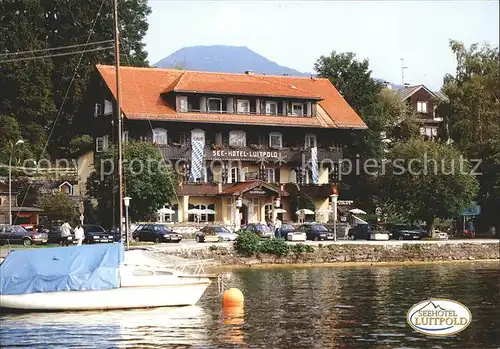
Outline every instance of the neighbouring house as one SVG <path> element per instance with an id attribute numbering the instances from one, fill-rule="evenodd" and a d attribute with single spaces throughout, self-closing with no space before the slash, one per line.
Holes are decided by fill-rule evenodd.
<path id="1" fill-rule="evenodd" d="M 28 207 L 18 206 L 18 197 L 19 193 L 17 188 L 12 187 L 12 191 L 9 197 L 9 187 L 8 183 L 0 182 L 0 223 L 5 224 L 9 224 L 9 201 L 12 200 L 12 205 L 11 209 L 12 213 L 12 220 L 13 224 L 21 225 L 27 227 L 35 225 L 39 223 L 39 215 L 42 211 L 41 209 L 33 207 Z"/>
<path id="2" fill-rule="evenodd" d="M 439 115 L 437 108 L 439 103 L 442 101 L 448 101 L 448 97 L 439 91 L 437 92 L 432 91 L 423 85 L 405 85 L 397 90 L 398 95 L 402 100 L 407 102 L 417 113 L 418 120 L 422 125 L 420 128 L 420 134 L 428 139 L 435 139 L 438 135 L 438 130 L 439 124 L 443 121 L 443 117 Z"/>
<path id="3" fill-rule="evenodd" d="M 310 195 L 316 204 L 316 211 L 328 212 L 333 183 L 338 183 L 338 163 L 342 156 L 343 148 L 350 145 L 353 134 L 368 127 L 339 93 L 329 80 L 321 78 L 259 75 L 249 72 L 238 74 L 199 72 L 151 68 L 121 67 L 121 100 L 124 119 L 123 141 L 134 140 L 154 143 L 165 159 L 171 162 L 179 183 L 177 199 L 161 210 L 162 221 L 186 222 L 195 220 L 220 222 L 237 225 L 268 220 L 276 217 L 278 207 L 286 212 L 278 213 L 282 220 L 291 220 L 290 198 L 283 186 L 287 183 L 295 183 L 301 191 Z M 91 87 L 85 98 L 86 113 L 83 120 L 89 134 L 95 137 L 95 152 L 103 152 L 117 138 L 112 123 L 116 94 L 115 67 L 98 65 Z M 318 220 L 328 219 L 317 216 Z"/>

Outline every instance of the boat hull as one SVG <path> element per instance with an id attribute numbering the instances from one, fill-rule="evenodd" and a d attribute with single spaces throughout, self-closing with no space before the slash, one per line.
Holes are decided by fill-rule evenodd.
<path id="1" fill-rule="evenodd" d="M 8 309 L 32 311 L 65 311 L 122 309 L 143 308 L 195 305 L 199 300 L 211 282 L 209 279 L 199 279 L 199 282 L 186 284 L 150 286 L 122 287 L 115 289 L 91 291 L 40 292 L 27 294 L 15 295 L 0 295 L 0 307 Z"/>

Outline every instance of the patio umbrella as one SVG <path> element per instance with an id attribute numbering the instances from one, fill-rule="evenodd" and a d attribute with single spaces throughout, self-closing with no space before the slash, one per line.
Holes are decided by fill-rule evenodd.
<path id="1" fill-rule="evenodd" d="M 199 213 L 204 214 L 208 214 L 212 215 L 216 213 L 217 212 L 211 209 L 203 209 L 199 211 L 201 212 Z"/>
<path id="2" fill-rule="evenodd" d="M 333 210 L 329 209 L 325 209 L 327 210 L 320 210 L 315 213 L 319 214 L 327 214 L 333 212 Z"/>
<path id="3" fill-rule="evenodd" d="M 350 213 L 355 214 L 366 214 L 366 212 L 360 209 L 356 208 L 354 209 L 349 210 Z"/>
<path id="4" fill-rule="evenodd" d="M 175 212 L 175 211 L 169 208 L 164 208 L 166 207 L 162 208 L 158 210 L 158 214 L 174 214 Z"/>
<path id="5" fill-rule="evenodd" d="M 287 211 L 283 209 L 279 208 L 274 211 L 277 213 L 286 213 Z"/>
<path id="6" fill-rule="evenodd" d="M 314 211 L 313 211 L 309 209 L 300 209 L 295 213 L 298 215 L 313 215 L 315 214 Z"/>
<path id="7" fill-rule="evenodd" d="M 194 214 L 196 215 L 204 213 L 202 212 L 203 210 L 198 209 L 194 208 L 192 209 L 190 209 L 186 212 L 189 214 Z"/>

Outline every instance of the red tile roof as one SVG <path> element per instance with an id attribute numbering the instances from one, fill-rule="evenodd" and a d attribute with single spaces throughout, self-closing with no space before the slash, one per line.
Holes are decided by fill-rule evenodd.
<path id="1" fill-rule="evenodd" d="M 365 124 L 334 87 L 328 79 L 284 76 L 276 76 L 199 72 L 152 68 L 121 67 L 122 110 L 128 119 L 133 119 L 219 123 L 266 125 L 326 128 L 366 128 Z M 171 91 L 188 91 L 204 93 L 223 93 L 239 95 L 253 95 L 286 97 L 318 100 L 317 116 L 313 117 L 285 117 L 281 116 L 228 114 L 177 113 L 174 105 L 168 105 L 160 95 Z M 113 94 L 116 96 L 115 70 L 113 66 L 98 65 L 97 69 Z"/>

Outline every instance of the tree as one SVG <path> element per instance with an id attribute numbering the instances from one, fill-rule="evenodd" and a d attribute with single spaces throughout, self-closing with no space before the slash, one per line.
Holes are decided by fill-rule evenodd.
<path id="1" fill-rule="evenodd" d="M 445 75 L 443 90 L 450 100 L 439 107 L 443 109 L 446 123 L 446 131 L 459 149 L 470 159 L 482 159 L 479 171 L 483 174 L 478 177 L 480 185 L 478 200 L 482 207 L 482 214 L 478 218 L 478 230 L 485 230 L 494 224 L 500 231 L 500 218 L 498 214 L 498 208 L 500 204 L 498 185 L 498 178 L 500 178 L 500 169 L 498 165 L 498 160 L 500 156 L 500 68 L 499 64 L 500 56 L 498 47 L 493 48 L 486 44 L 481 45 L 473 44 L 468 48 L 461 42 L 450 40 L 450 47 L 457 59 L 457 67 L 455 75 Z"/>
<path id="2" fill-rule="evenodd" d="M 372 104 L 376 101 L 377 96 L 382 89 L 383 85 L 371 76 L 372 71 L 369 68 L 369 63 L 367 59 L 360 61 L 356 59 L 356 55 L 351 52 L 337 54 L 334 50 L 330 56 L 321 56 L 313 66 L 319 77 L 326 78 L 330 80 L 340 93 L 356 112 L 360 113 L 363 109 Z"/>
<path id="3" fill-rule="evenodd" d="M 153 145 L 148 143 L 131 141 L 126 143 L 124 149 L 125 157 L 123 166 L 125 178 L 125 192 L 127 196 L 131 197 L 130 216 L 132 220 L 147 220 L 160 208 L 171 201 L 176 195 L 177 186 L 171 170 L 165 163 L 157 148 Z M 110 147 L 106 152 L 100 153 L 95 162 L 95 170 L 88 179 L 86 186 L 89 195 L 98 201 L 99 207 L 99 214 L 105 225 L 111 225 L 112 221 L 104 221 L 115 214 L 118 209 L 116 204 L 118 191 L 117 187 L 118 179 L 116 175 L 117 163 L 117 153 L 114 147 Z"/>
<path id="4" fill-rule="evenodd" d="M 43 210 L 42 216 L 45 216 L 49 222 L 53 222 L 59 220 L 71 222 L 76 220 L 78 216 L 78 203 L 71 199 L 70 199 L 68 195 L 64 193 L 56 193 L 43 196 L 38 200 L 37 206 Z"/>
<path id="5" fill-rule="evenodd" d="M 389 154 L 387 160 L 380 177 L 380 184 L 383 189 L 383 195 L 388 204 L 397 209 L 397 213 L 411 221 L 425 220 L 428 231 L 432 231 L 434 218 L 454 218 L 474 199 L 478 189 L 478 183 L 468 163 L 455 148 L 435 142 L 431 142 L 417 139 L 396 144 Z"/>

